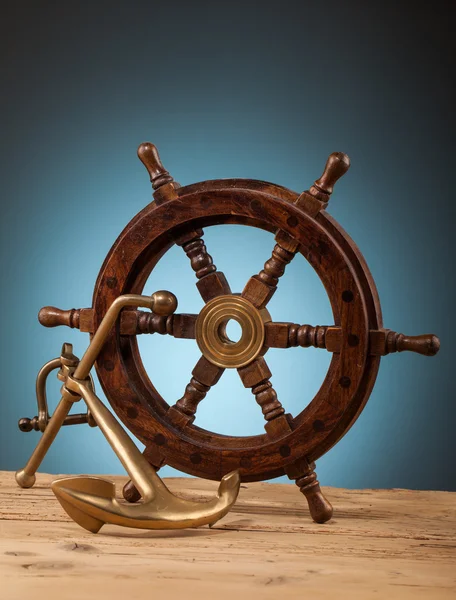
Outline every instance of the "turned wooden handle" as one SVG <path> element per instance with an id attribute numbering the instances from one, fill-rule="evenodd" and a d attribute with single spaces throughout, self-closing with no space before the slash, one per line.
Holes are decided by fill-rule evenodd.
<path id="1" fill-rule="evenodd" d="M 307 499 L 310 514 L 313 520 L 317 523 L 324 523 L 331 519 L 333 514 L 333 508 L 330 502 L 325 497 L 322 492 L 314 470 L 315 464 L 311 463 L 307 472 L 296 480 L 296 484 Z"/>
<path id="2" fill-rule="evenodd" d="M 329 501 L 325 497 L 321 491 L 319 484 L 318 488 L 305 494 L 308 503 L 310 515 L 315 522 L 321 524 L 330 520 L 333 515 L 333 508 Z"/>
<path id="3" fill-rule="evenodd" d="M 417 336 L 407 336 L 401 333 L 390 331 L 387 336 L 386 343 L 386 352 L 389 353 L 407 351 L 414 352 L 426 356 L 433 356 L 438 353 L 440 346 L 440 340 L 435 334 L 425 334 Z"/>
<path id="4" fill-rule="evenodd" d="M 164 167 L 162 163 L 155 145 L 149 142 L 141 143 L 137 152 L 139 158 L 146 168 L 150 176 L 150 180 L 154 190 L 165 184 L 173 181 L 172 177 Z"/>
<path id="5" fill-rule="evenodd" d="M 335 184 L 348 170 L 350 166 L 350 160 L 348 156 L 341 152 L 334 152 L 328 157 L 323 174 L 320 178 L 316 180 L 313 187 L 327 195 L 331 195 Z M 312 187 L 310 191 L 312 193 Z"/>
<path id="6" fill-rule="evenodd" d="M 79 328 L 80 320 L 80 309 L 74 309 L 64 310 L 51 306 L 46 306 L 39 310 L 38 319 L 41 325 L 48 327 L 66 326 L 72 328 Z"/>

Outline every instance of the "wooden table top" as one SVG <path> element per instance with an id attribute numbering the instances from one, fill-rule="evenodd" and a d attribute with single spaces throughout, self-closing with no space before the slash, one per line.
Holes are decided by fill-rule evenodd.
<path id="1" fill-rule="evenodd" d="M 212 528 L 166 531 L 133 530 L 107 525 L 96 535 L 86 532 L 68 518 L 48 486 L 56 476 L 39 473 L 35 488 L 23 491 L 16 486 L 13 473 L 0 471 L 0 598 L 6 600 L 67 600 L 124 598 L 128 600 L 190 598 L 238 599 L 339 598 L 361 599 L 456 599 L 456 493 L 400 490 L 349 490 L 326 488 L 325 493 L 334 506 L 334 518 L 324 526 L 311 522 L 304 499 L 293 484 L 243 483 L 239 498 L 233 510 Z M 171 490 L 188 498 L 206 498 L 215 493 L 218 483 L 190 478 L 171 478 L 166 481 Z M 115 480 L 119 491 L 126 478 L 108 477 Z"/>

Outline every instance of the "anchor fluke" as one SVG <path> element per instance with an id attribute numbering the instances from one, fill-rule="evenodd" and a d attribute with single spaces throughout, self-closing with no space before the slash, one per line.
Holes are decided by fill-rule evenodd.
<path id="1" fill-rule="evenodd" d="M 109 500 L 115 493 L 115 485 L 111 481 L 96 477 L 72 477 L 54 481 L 51 485 L 51 488 L 63 508 L 72 519 L 82 527 L 93 533 L 97 533 L 105 522 L 96 518 L 80 508 L 77 503 L 73 502 L 73 494 L 88 494 Z"/>
<path id="2" fill-rule="evenodd" d="M 52 489 L 67 514 L 83 528 L 95 533 L 106 523 L 129 527 L 151 529 L 176 529 L 206 525 L 212 525 L 227 514 L 237 498 L 240 485 L 240 476 L 238 471 L 233 471 L 222 478 L 216 498 L 205 502 L 185 500 L 174 495 L 164 486 L 154 498 L 134 505 L 119 502 L 115 496 L 115 486 L 112 482 L 96 477 L 74 477 L 57 480 L 52 483 Z"/>

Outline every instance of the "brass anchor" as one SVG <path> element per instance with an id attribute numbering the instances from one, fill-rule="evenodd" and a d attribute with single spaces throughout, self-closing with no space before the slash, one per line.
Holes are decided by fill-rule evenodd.
<path id="1" fill-rule="evenodd" d="M 16 473 L 16 481 L 22 487 L 32 487 L 36 479 L 35 474 L 62 425 L 68 422 L 68 414 L 74 402 L 83 399 L 87 406 L 87 420 L 94 419 L 126 470 L 144 500 L 140 504 L 130 505 L 120 503 L 115 497 L 115 485 L 107 480 L 95 477 L 74 477 L 57 480 L 52 483 L 52 489 L 62 506 L 72 519 L 87 530 L 97 533 L 105 522 L 130 527 L 157 529 L 196 527 L 206 524 L 212 525 L 227 513 L 236 500 L 240 485 L 239 471 L 233 471 L 222 478 L 216 498 L 207 502 L 198 502 L 181 499 L 170 492 L 155 470 L 143 456 L 114 416 L 96 395 L 89 374 L 92 367 L 107 336 L 122 309 L 127 306 L 148 308 L 157 314 L 164 315 L 172 314 L 177 309 L 177 300 L 173 294 L 163 291 L 154 293 L 151 297 L 131 294 L 120 296 L 110 306 L 81 361 L 74 359 L 72 364 L 61 366 L 59 373 L 64 382 L 61 390 L 62 398 L 50 419 L 48 415 L 44 395 L 38 396 L 41 422 L 46 421 L 43 434 L 25 467 Z M 43 367 L 38 378 L 42 384 L 51 370 L 62 364 L 61 358 L 52 361 Z M 39 416 L 35 422 L 40 423 Z"/>

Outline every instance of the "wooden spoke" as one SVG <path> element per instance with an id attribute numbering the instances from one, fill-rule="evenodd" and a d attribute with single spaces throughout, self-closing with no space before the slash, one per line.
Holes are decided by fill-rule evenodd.
<path id="1" fill-rule="evenodd" d="M 264 417 L 266 420 L 265 429 L 269 437 L 273 438 L 282 437 L 291 432 L 291 415 L 285 414 L 285 410 L 279 400 L 270 380 L 271 373 L 264 358 L 260 357 L 244 367 L 238 368 L 238 372 L 243 383 L 246 388 L 250 388 L 262 410 Z"/>
<path id="2" fill-rule="evenodd" d="M 266 322 L 265 327 L 265 346 L 269 348 L 309 347 L 322 348 L 334 353 L 340 352 L 342 336 L 342 328 L 335 326 L 321 326 L 301 325 L 283 322 Z M 409 336 L 386 329 L 369 330 L 369 354 L 382 356 L 392 353 L 406 351 L 414 352 L 426 356 L 433 356 L 438 353 L 440 346 L 439 338 L 433 334 L 425 334 L 417 336 Z"/>
<path id="3" fill-rule="evenodd" d="M 123 310 L 120 316 L 120 335 L 127 335 L 152 334 L 154 333 L 171 335 L 177 338 L 195 339 L 195 325 L 198 315 L 194 314 L 174 314 L 167 316 L 161 316 L 149 311 L 131 310 Z M 71 309 L 66 311 L 48 306 L 41 309 L 38 316 L 40 323 L 46 327 L 66 326 L 78 329 L 83 332 L 94 333 L 93 309 Z"/>
<path id="4" fill-rule="evenodd" d="M 231 294 L 230 287 L 223 272 L 218 272 L 210 256 L 202 239 L 203 229 L 190 228 L 173 236 L 176 243 L 183 248 L 189 259 L 198 279 L 196 286 L 205 302 L 219 295 Z M 148 171 L 154 192 L 154 199 L 157 204 L 161 204 L 177 199 L 177 191 L 180 186 L 170 175 L 161 162 L 157 149 L 152 143 L 143 143 L 138 150 L 138 155 Z"/>
<path id="5" fill-rule="evenodd" d="M 231 290 L 225 275 L 217 270 L 202 238 L 203 234 L 203 229 L 193 229 L 175 237 L 176 243 L 181 246 L 187 255 L 198 280 L 196 284 L 199 291 L 204 301 L 206 302 L 217 296 L 231 294 Z"/>
<path id="6" fill-rule="evenodd" d="M 286 412 L 277 397 L 277 395 L 270 381 L 271 373 L 264 358 L 260 357 L 243 367 L 238 368 L 238 372 L 243 383 L 246 388 L 250 388 L 262 410 L 264 416 L 267 421 L 270 421 Z"/>
<path id="7" fill-rule="evenodd" d="M 278 229 L 275 236 L 276 244 L 272 252 L 271 258 L 266 262 L 262 271 L 249 279 L 241 295 L 249 300 L 253 305 L 260 309 L 265 307 L 276 291 L 279 279 L 284 273 L 286 267 L 294 257 L 299 247 L 299 243 L 284 230 Z M 323 175 L 317 180 L 309 190 L 302 193 L 295 203 L 313 217 L 321 210 L 326 208 L 335 183 L 348 169 L 350 164 L 348 157 L 344 153 L 336 152 L 329 156 Z"/>
<path id="8" fill-rule="evenodd" d="M 163 335 L 167 334 L 178 338 L 195 339 L 195 325 L 198 315 L 194 314 L 175 314 L 167 316 L 162 316 L 146 311 L 129 310 L 123 312 L 121 316 L 120 331 L 121 335 L 128 335 L 151 334 L 157 333 Z"/>
<path id="9" fill-rule="evenodd" d="M 312 347 L 325 349 L 331 352 L 339 352 L 341 341 L 341 328 L 334 326 L 322 326 L 300 325 L 292 323 L 282 322 L 269 322 L 265 324 L 265 345 L 268 347 L 283 348 L 296 347 Z"/>
<path id="10" fill-rule="evenodd" d="M 265 307 L 275 292 L 280 278 L 284 273 L 286 267 L 294 257 L 295 253 L 284 248 L 281 244 L 277 243 L 273 249 L 271 257 L 267 260 L 259 274 L 251 277 L 247 283 L 241 295 L 251 302 L 256 308 L 261 309 Z"/>
<path id="11" fill-rule="evenodd" d="M 210 362 L 202 355 L 192 372 L 192 377 L 185 389 L 184 395 L 168 411 L 167 415 L 174 424 L 183 427 L 194 421 L 196 412 L 199 402 L 204 399 L 210 388 L 218 382 L 225 369 L 217 366 Z"/>

